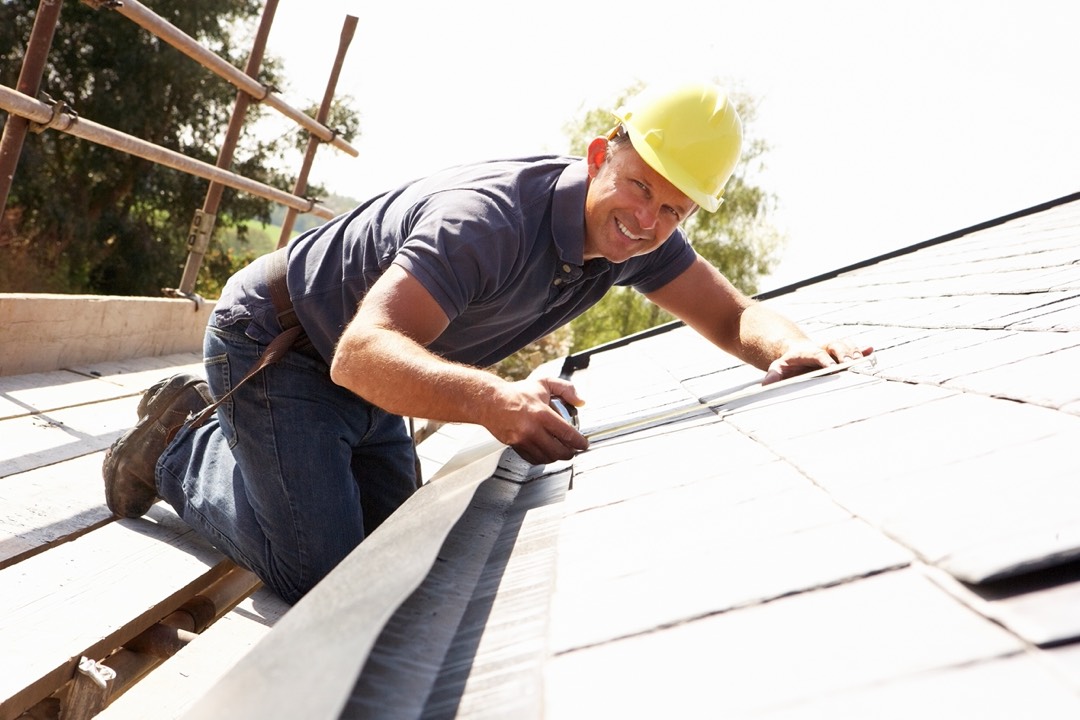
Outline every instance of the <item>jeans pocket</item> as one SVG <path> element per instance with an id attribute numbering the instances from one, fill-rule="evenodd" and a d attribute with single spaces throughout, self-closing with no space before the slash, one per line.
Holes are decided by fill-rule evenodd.
<path id="1" fill-rule="evenodd" d="M 232 382 L 229 358 L 225 353 L 203 359 L 208 381 L 215 398 L 222 398 L 232 390 Z M 236 447 L 237 439 L 234 422 L 234 405 L 232 397 L 226 399 L 218 406 L 217 413 L 220 428 L 230 448 Z"/>

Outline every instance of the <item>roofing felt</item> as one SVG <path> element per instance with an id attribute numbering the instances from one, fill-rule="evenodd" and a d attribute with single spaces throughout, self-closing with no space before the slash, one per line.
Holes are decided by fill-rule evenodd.
<path id="1" fill-rule="evenodd" d="M 676 324 L 606 347 L 566 364 L 588 403 L 579 412 L 584 432 L 644 421 L 599 440 L 569 463 L 529 469 L 510 450 L 466 479 L 458 472 L 425 485 L 384 527 L 383 554 L 361 548 L 285 617 L 269 637 L 310 632 L 332 607 L 347 616 L 372 612 L 370 600 L 352 605 L 341 599 L 342 577 L 379 587 L 398 558 L 415 557 L 419 542 L 441 544 L 406 596 L 371 590 L 390 607 L 390 618 L 364 630 L 364 642 L 325 635 L 327 664 L 294 662 L 287 670 L 299 682 L 335 671 L 332 658 L 352 645 L 359 673 L 350 692 L 331 700 L 329 717 L 876 717 L 1074 718 L 1080 711 L 1080 375 L 1080 199 L 1071 196 L 768 295 L 766 301 L 820 339 L 848 335 L 875 346 L 875 364 L 761 391 L 710 409 L 710 402 L 753 387 L 762 376 Z M 445 537 L 402 530 L 411 513 L 459 503 L 462 492 L 474 493 Z M 282 658 L 256 649 L 247 667 L 284 668 Z M 650 424 L 647 419 L 675 407 L 687 409 L 678 419 Z M 434 468 L 446 459 L 437 439 L 424 459 Z M 242 687 L 225 680 L 213 700 Z"/>

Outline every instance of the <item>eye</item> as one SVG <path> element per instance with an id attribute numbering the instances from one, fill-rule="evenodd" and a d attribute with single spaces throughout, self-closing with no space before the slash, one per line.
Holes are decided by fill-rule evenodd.
<path id="1" fill-rule="evenodd" d="M 649 196 L 649 190 L 647 186 L 642 182 L 638 180 L 632 180 L 632 182 L 641 192 L 647 196 Z"/>
<path id="2" fill-rule="evenodd" d="M 669 214 L 677 221 L 681 221 L 682 217 L 678 210 L 673 207 L 668 205 L 664 205 L 663 209 Z"/>

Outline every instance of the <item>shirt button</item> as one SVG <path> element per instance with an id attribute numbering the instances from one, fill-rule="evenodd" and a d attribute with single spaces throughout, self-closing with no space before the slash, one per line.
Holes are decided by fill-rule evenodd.
<path id="1" fill-rule="evenodd" d="M 562 278 L 555 278 L 553 282 L 554 286 L 559 286 L 562 282 Z"/>
<path id="2" fill-rule="evenodd" d="M 568 273 L 571 271 L 571 266 L 568 264 L 564 264 L 562 267 L 563 272 Z"/>

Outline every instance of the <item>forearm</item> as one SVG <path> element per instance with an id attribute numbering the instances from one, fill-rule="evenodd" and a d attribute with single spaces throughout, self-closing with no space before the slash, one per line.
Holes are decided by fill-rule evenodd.
<path id="1" fill-rule="evenodd" d="M 792 321 L 758 302 L 751 302 L 740 313 L 735 323 L 735 327 L 730 337 L 730 352 L 745 362 L 763 370 L 767 369 L 771 363 L 798 345 L 811 342 L 808 336 Z"/>
<path id="2" fill-rule="evenodd" d="M 499 442 L 512 446 L 529 462 L 539 463 L 568 458 L 587 447 L 587 439 L 549 407 L 551 398 L 558 396 L 574 405 L 582 402 L 570 383 L 555 378 L 510 382 L 484 370 L 450 362 L 435 355 L 407 336 L 390 329 L 375 329 L 362 332 L 349 332 L 338 347 L 331 368 L 331 379 L 389 413 L 450 422 L 461 422 L 483 425 Z"/>
<path id="3" fill-rule="evenodd" d="M 429 351 L 426 346 L 445 330 L 449 320 L 430 294 L 403 269 L 392 265 L 367 294 L 357 313 L 340 338 L 330 367 L 333 381 L 388 412 L 404 416 L 483 425 L 502 443 L 513 446 L 527 461 L 538 463 L 569 458 L 587 446 L 587 440 L 549 405 L 552 397 L 560 397 L 573 404 L 581 403 L 571 383 L 556 378 L 510 382 L 484 370 L 451 362 Z"/>
<path id="4" fill-rule="evenodd" d="M 697 262 L 675 280 L 649 295 L 650 299 L 679 317 L 718 347 L 747 363 L 767 372 L 765 382 L 772 382 L 812 368 L 832 364 L 835 358 L 850 357 L 858 354 L 858 350 L 843 340 L 818 346 L 793 322 L 735 289 L 714 267 L 699 258 Z"/>
<path id="5" fill-rule="evenodd" d="M 486 371 L 448 361 L 434 354 L 404 334 L 388 329 L 371 329 L 361 333 L 348 333 L 338 345 L 331 367 L 331 377 L 335 382 L 388 412 L 396 414 L 450 422 L 467 422 L 484 424 L 506 381 Z"/>
<path id="6" fill-rule="evenodd" d="M 695 263 L 676 279 L 648 296 L 651 300 L 681 319 L 714 344 L 743 361 L 764 370 L 794 344 L 807 341 L 806 336 L 794 323 L 741 293 L 711 264 L 699 257 Z"/>

